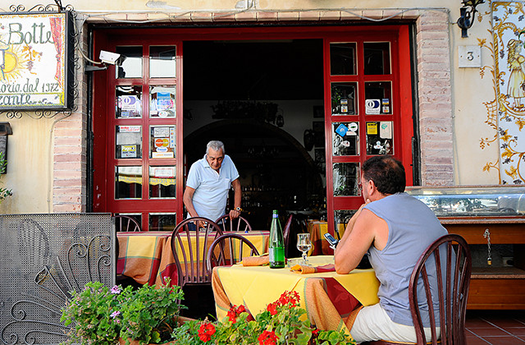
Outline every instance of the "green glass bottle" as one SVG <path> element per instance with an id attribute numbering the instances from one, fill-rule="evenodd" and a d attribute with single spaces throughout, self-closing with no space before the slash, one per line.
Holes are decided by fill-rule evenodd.
<path id="1" fill-rule="evenodd" d="M 269 262 L 270 268 L 285 268 L 285 253 L 283 233 L 281 225 L 279 219 L 277 210 L 273 211 L 271 226 L 270 230 L 269 247 Z"/>

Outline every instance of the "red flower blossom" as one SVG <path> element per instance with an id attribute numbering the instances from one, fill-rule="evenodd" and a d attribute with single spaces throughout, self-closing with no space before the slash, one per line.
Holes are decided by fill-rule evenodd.
<path id="1" fill-rule="evenodd" d="M 276 345 L 277 343 L 278 338 L 276 334 L 272 331 L 268 331 L 266 330 L 258 337 L 259 345 Z"/>
<path id="2" fill-rule="evenodd" d="M 206 342 L 210 341 L 211 340 L 211 336 L 216 332 L 215 326 L 211 323 L 209 322 L 205 322 L 201 324 L 201 325 L 198 332 L 198 335 L 201 341 Z"/>
<path id="3" fill-rule="evenodd" d="M 229 319 L 232 323 L 236 323 L 237 320 L 236 319 L 240 314 L 244 312 L 248 312 L 244 306 L 245 305 L 241 305 L 238 307 L 237 308 L 234 304 L 229 310 L 227 313 L 227 315 Z M 253 320 L 253 318 L 250 313 L 250 315 L 247 318 L 248 321 Z"/>
<path id="4" fill-rule="evenodd" d="M 273 303 L 272 303 L 267 306 L 267 310 L 269 311 L 271 315 L 276 315 L 278 313 L 277 308 L 277 303 L 275 302 Z"/>

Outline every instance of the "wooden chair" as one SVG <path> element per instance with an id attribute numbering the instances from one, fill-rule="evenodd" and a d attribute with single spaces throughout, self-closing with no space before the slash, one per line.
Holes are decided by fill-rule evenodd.
<path id="1" fill-rule="evenodd" d="M 123 215 L 116 215 L 113 217 L 115 221 L 115 227 L 117 232 L 137 232 L 142 231 L 141 227 L 137 220 L 129 216 Z"/>
<path id="2" fill-rule="evenodd" d="M 412 318 L 415 326 L 418 345 L 426 344 L 425 339 L 425 334 L 422 321 L 422 313 L 426 313 L 430 319 L 432 340 L 428 344 L 457 345 L 466 345 L 466 333 L 465 326 L 466 310 L 472 265 L 470 250 L 467 243 L 460 235 L 452 234 L 447 234 L 438 239 L 426 249 L 415 266 L 409 282 L 409 296 Z M 437 321 L 435 317 L 432 298 L 437 299 L 439 304 L 440 341 L 435 328 Z M 428 276 L 434 274 L 437 278 L 437 296 L 432 294 Z M 384 340 L 365 343 L 371 345 L 414 344 L 385 341 Z M 418 281 L 424 283 L 424 290 L 417 293 Z M 428 311 L 422 311 L 420 307 L 427 305 Z"/>
<path id="3" fill-rule="evenodd" d="M 215 221 L 222 228 L 223 232 L 230 231 L 243 231 L 246 233 L 252 230 L 251 226 L 247 220 L 241 216 L 235 219 L 231 219 L 227 213 Z"/>
<path id="4" fill-rule="evenodd" d="M 208 249 L 207 260 L 207 269 L 211 272 L 214 266 L 221 266 L 232 265 L 241 262 L 247 249 L 249 249 L 249 256 L 259 255 L 259 252 L 253 243 L 243 236 L 238 234 L 228 233 L 229 234 L 224 234 L 215 239 Z"/>
<path id="5" fill-rule="evenodd" d="M 288 252 L 289 252 L 288 247 L 289 249 L 290 237 L 291 227 L 293 218 L 293 214 L 290 214 L 284 227 L 283 232 L 283 236 L 285 248 L 285 256 L 288 257 L 289 257 Z"/>
<path id="6" fill-rule="evenodd" d="M 194 285 L 201 284 L 211 285 L 211 271 L 207 270 L 206 261 L 209 245 L 218 237 L 222 234 L 222 230 L 216 223 L 205 217 L 192 217 L 184 220 L 177 225 L 174 230 L 171 239 L 171 243 L 172 251 L 178 274 L 178 285 L 182 287 L 188 284 Z M 205 226 L 201 229 L 196 229 L 196 224 L 199 222 Z"/>

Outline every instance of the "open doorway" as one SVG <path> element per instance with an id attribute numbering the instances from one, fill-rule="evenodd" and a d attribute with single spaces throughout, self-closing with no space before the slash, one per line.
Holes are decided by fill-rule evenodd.
<path id="1" fill-rule="evenodd" d="M 268 229 L 272 209 L 278 209 L 282 216 L 291 213 L 307 216 L 318 215 L 319 210 L 323 208 L 326 193 L 324 156 L 325 150 L 323 104 L 323 51 L 322 40 L 304 39 L 300 40 L 200 41 L 185 42 L 183 47 L 184 149 L 187 168 L 195 161 L 204 155 L 206 143 L 210 140 L 220 140 L 225 143 L 226 153 L 231 156 L 239 171 L 243 190 L 243 207 L 245 214 L 254 229 Z"/>

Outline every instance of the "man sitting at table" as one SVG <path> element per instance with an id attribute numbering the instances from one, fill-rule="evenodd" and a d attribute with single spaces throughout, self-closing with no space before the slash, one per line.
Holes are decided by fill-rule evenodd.
<path id="1" fill-rule="evenodd" d="M 234 193 L 234 203 L 235 207 L 229 213 L 230 218 L 236 218 L 240 216 L 241 212 L 241 201 L 242 197 L 241 186 L 239 179 L 239 174 L 233 162 L 229 156 L 225 154 L 224 144 L 220 141 L 210 141 L 207 145 L 206 153 L 204 157 L 192 164 L 188 174 L 185 191 L 183 197 L 184 204 L 188 212 L 188 217 L 204 217 L 214 221 L 225 214 L 227 199 L 229 190 L 233 185 Z"/>
<path id="2" fill-rule="evenodd" d="M 411 274 L 420 256 L 429 245 L 447 232 L 432 211 L 422 202 L 404 192 L 406 182 L 404 168 L 400 162 L 389 156 L 375 156 L 363 163 L 361 181 L 364 203 L 348 223 L 347 228 L 335 252 L 335 266 L 337 273 L 346 274 L 355 269 L 365 254 L 369 255 L 370 262 L 380 283 L 378 294 L 379 304 L 364 307 L 358 312 L 350 332 L 356 342 L 383 340 L 403 342 L 417 342 L 410 310 L 408 287 Z M 431 336 L 429 328 L 424 331 L 429 341 Z M 424 319 L 424 327 L 429 327 L 429 321 Z"/>

